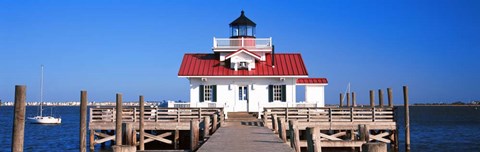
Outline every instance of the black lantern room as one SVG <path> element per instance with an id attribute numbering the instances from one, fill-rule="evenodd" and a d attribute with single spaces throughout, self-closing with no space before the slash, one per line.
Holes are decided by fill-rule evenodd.
<path id="1" fill-rule="evenodd" d="M 245 16 L 244 13 L 243 9 L 241 12 L 240 18 L 239 16 L 236 20 L 235 20 L 229 24 L 232 33 L 231 38 L 249 37 L 254 38 L 255 38 L 255 30 L 256 24 Z"/>

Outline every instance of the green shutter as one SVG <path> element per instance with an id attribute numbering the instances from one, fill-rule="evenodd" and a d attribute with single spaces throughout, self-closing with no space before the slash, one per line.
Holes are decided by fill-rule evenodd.
<path id="1" fill-rule="evenodd" d="M 199 88 L 200 86 L 199 91 L 199 102 L 204 102 L 204 85 L 200 85 Z"/>
<path id="2" fill-rule="evenodd" d="M 269 94 L 268 92 L 269 98 L 269 102 L 273 102 L 273 85 L 269 85 Z"/>
<path id="3" fill-rule="evenodd" d="M 217 85 L 213 85 L 212 88 L 212 102 L 216 102 L 217 100 Z"/>
<path id="4" fill-rule="evenodd" d="M 282 97 L 282 102 L 286 102 L 286 85 L 282 85 L 281 88 L 282 94 L 281 99 Z"/>

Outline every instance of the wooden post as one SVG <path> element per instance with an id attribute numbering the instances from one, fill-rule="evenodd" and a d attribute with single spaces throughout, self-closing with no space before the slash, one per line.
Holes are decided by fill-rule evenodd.
<path id="1" fill-rule="evenodd" d="M 389 107 L 393 108 L 393 99 L 392 94 L 393 96 L 392 89 L 391 88 L 387 88 L 388 100 L 389 103 L 388 104 Z"/>
<path id="2" fill-rule="evenodd" d="M 136 137 L 136 134 L 134 134 L 134 129 L 135 131 L 133 124 L 134 123 L 122 123 L 122 133 L 124 136 L 124 142 L 125 140 L 124 145 L 125 145 L 135 146 L 136 144 L 135 142 L 134 144 L 134 139 L 132 138 Z"/>
<path id="3" fill-rule="evenodd" d="M 175 150 L 179 149 L 179 138 L 180 134 L 179 136 L 179 131 L 177 128 L 174 132 L 174 140 L 173 138 L 174 148 Z"/>
<path id="4" fill-rule="evenodd" d="M 306 129 L 307 139 L 307 151 L 310 152 L 321 152 L 321 141 L 318 134 L 319 130 L 316 128 L 309 127 Z"/>
<path id="5" fill-rule="evenodd" d="M 207 137 L 210 135 L 210 129 L 209 131 L 210 127 L 210 116 L 205 116 L 204 119 L 204 130 L 203 134 L 205 134 L 202 136 Z"/>
<path id="6" fill-rule="evenodd" d="M 144 96 L 139 96 L 140 112 L 139 130 L 139 149 L 141 150 L 145 150 L 144 139 L 145 134 L 144 127 L 144 111 L 145 113 L 144 104 Z"/>
<path id="7" fill-rule="evenodd" d="M 24 130 L 25 126 L 26 98 L 26 86 L 24 85 L 16 85 L 15 88 L 15 93 L 14 114 L 13 126 L 12 139 L 12 147 L 11 151 L 14 152 L 23 152 L 24 142 Z"/>
<path id="8" fill-rule="evenodd" d="M 355 91 L 354 93 L 353 91 L 351 95 L 352 97 L 352 106 L 355 107 L 357 106 L 356 101 Z"/>
<path id="9" fill-rule="evenodd" d="M 350 105 L 350 93 L 346 93 L 346 99 L 347 107 L 350 107 L 351 103 Z"/>
<path id="10" fill-rule="evenodd" d="M 190 123 L 190 149 L 191 151 L 195 151 L 197 149 L 199 138 L 199 120 L 191 120 Z"/>
<path id="11" fill-rule="evenodd" d="M 116 128 L 116 137 L 115 139 L 116 145 L 122 145 L 122 115 L 123 111 L 122 100 L 122 94 L 118 93 L 116 95 Z"/>
<path id="12" fill-rule="evenodd" d="M 90 151 L 94 151 L 95 141 L 95 130 L 91 129 L 90 128 L 90 133 L 89 138 L 90 136 L 89 140 L 90 138 Z"/>
<path id="13" fill-rule="evenodd" d="M 87 127 L 86 123 L 87 111 L 87 91 L 82 90 L 80 94 L 80 152 L 86 152 L 86 143 Z M 93 142 L 95 141 L 91 141 L 89 142 Z"/>
<path id="14" fill-rule="evenodd" d="M 277 119 L 277 115 L 276 114 L 272 114 L 272 127 L 273 131 L 275 134 L 278 133 Z"/>
<path id="15" fill-rule="evenodd" d="M 213 115 L 213 121 L 212 130 L 212 134 L 217 130 L 218 122 L 218 114 L 217 113 Z"/>
<path id="16" fill-rule="evenodd" d="M 359 127 L 359 136 L 361 141 L 369 142 L 369 129 L 368 125 L 362 124 L 360 124 Z"/>
<path id="17" fill-rule="evenodd" d="M 341 92 L 340 95 L 339 107 L 343 107 L 343 95 Z"/>
<path id="18" fill-rule="evenodd" d="M 383 108 L 384 104 L 383 92 L 380 88 L 378 91 L 379 99 L 379 104 L 380 108 Z"/>
<path id="19" fill-rule="evenodd" d="M 301 149 L 300 148 L 299 129 L 298 131 L 297 121 L 295 120 L 290 120 L 289 122 L 290 132 L 291 137 L 290 135 L 291 146 L 296 152 L 300 152 Z"/>
<path id="20" fill-rule="evenodd" d="M 372 90 L 370 90 L 370 105 L 372 108 L 375 107 L 374 98 L 374 91 Z"/>
<path id="21" fill-rule="evenodd" d="M 370 142 L 362 144 L 361 148 L 362 150 L 362 152 L 387 152 L 387 147 L 386 143 L 380 142 Z"/>
<path id="22" fill-rule="evenodd" d="M 280 117 L 278 119 L 278 124 L 279 128 L 278 133 L 279 131 L 279 136 L 285 144 L 287 142 L 286 133 L 286 127 L 284 118 Z"/>
<path id="23" fill-rule="evenodd" d="M 410 150 L 410 129 L 409 112 L 409 107 L 408 92 L 408 88 L 407 86 L 403 86 L 404 103 L 405 111 L 405 140 L 406 152 L 409 152 Z"/>

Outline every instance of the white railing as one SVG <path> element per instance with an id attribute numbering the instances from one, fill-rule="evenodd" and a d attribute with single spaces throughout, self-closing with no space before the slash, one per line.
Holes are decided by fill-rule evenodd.
<path id="1" fill-rule="evenodd" d="M 271 49 L 272 47 L 272 38 L 242 38 L 215 38 L 214 36 L 213 41 L 213 48 L 216 49 L 220 49 L 224 48 L 228 49 L 233 48 L 247 48 L 266 49 Z"/>

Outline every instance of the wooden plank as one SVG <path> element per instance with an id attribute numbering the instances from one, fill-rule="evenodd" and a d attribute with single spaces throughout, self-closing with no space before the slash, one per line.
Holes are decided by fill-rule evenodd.
<path id="1" fill-rule="evenodd" d="M 149 138 L 145 140 L 145 143 L 152 142 L 150 141 L 156 140 L 164 143 L 171 144 L 173 143 L 172 140 L 169 140 L 164 137 L 170 136 L 174 133 L 171 132 L 167 132 L 159 135 L 155 135 L 157 136 L 147 133 L 145 133 L 145 136 Z"/>

